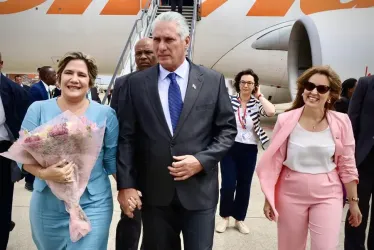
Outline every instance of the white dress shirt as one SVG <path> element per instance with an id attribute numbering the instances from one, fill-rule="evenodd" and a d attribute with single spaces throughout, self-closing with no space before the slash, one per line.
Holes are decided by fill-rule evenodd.
<path id="1" fill-rule="evenodd" d="M 298 123 L 290 135 L 288 143 L 287 158 L 284 165 L 293 170 L 301 173 L 316 174 L 327 173 L 336 168 L 333 157 L 335 153 L 335 143 L 333 139 L 331 131 L 329 127 L 323 131 L 315 132 L 307 131 Z"/>
<path id="2" fill-rule="evenodd" d="M 254 126 L 253 121 L 247 108 L 246 110 L 247 114 L 246 115 L 246 126 L 245 130 L 241 125 L 238 114 L 238 111 L 235 112 L 235 116 L 237 125 L 237 135 L 235 139 L 235 141 L 240 143 L 247 144 L 252 144 L 257 145 L 258 141 L 257 135 L 254 131 Z M 240 105 L 238 109 L 239 109 L 240 115 L 242 118 L 244 115 L 244 111 Z"/>
<path id="3" fill-rule="evenodd" d="M 173 132 L 171 120 L 169 108 L 168 97 L 168 91 L 171 80 L 167 77 L 171 72 L 165 69 L 160 65 L 160 71 L 158 81 L 158 89 L 161 102 L 163 110 L 166 120 L 167 124 L 172 135 L 173 135 Z M 176 80 L 180 88 L 183 103 L 185 96 L 186 92 L 188 83 L 190 65 L 186 59 L 179 68 L 174 71 L 176 75 Z"/>
<path id="4" fill-rule="evenodd" d="M 87 98 L 90 100 L 92 100 L 92 94 L 90 88 L 87 93 Z"/>
<path id="5" fill-rule="evenodd" d="M 48 99 L 51 99 L 50 90 L 48 85 L 42 81 L 43 84 L 46 90 L 48 95 Z"/>
<path id="6" fill-rule="evenodd" d="M 1 97 L 1 94 L 0 96 L 0 141 L 10 141 L 10 140 L 7 129 L 5 127 L 6 118 L 4 108 Z M 1 74 L 0 77 L 1 79 Z M 0 83 L 1 85 L 1 80 Z"/>

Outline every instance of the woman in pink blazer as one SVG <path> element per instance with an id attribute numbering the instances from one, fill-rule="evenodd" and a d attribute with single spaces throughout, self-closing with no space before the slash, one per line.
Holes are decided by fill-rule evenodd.
<path id="1" fill-rule="evenodd" d="M 279 116 L 273 132 L 273 137 L 270 145 L 259 162 L 257 172 L 265 198 L 264 212 L 267 219 L 277 221 L 278 227 L 278 250 L 304 250 L 306 247 L 308 227 L 311 235 L 311 250 L 324 250 L 337 248 L 343 209 L 343 182 L 346 189 L 351 215 L 350 224 L 357 227 L 361 222 L 362 216 L 358 206 L 357 188 L 358 178 L 354 155 L 355 145 L 351 123 L 347 115 L 332 111 L 335 101 L 339 98 L 341 87 L 341 82 L 337 74 L 328 67 L 315 67 L 306 71 L 298 80 L 298 90 L 296 98 L 291 108 Z"/>

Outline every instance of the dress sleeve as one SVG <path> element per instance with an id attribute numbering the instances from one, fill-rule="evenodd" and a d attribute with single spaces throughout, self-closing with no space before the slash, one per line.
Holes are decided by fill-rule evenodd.
<path id="1" fill-rule="evenodd" d="M 117 147 L 119 130 L 118 121 L 115 112 L 112 108 L 109 108 L 107 114 L 107 120 L 105 133 L 104 138 L 104 167 L 108 175 L 115 174 L 116 172 L 116 159 Z"/>

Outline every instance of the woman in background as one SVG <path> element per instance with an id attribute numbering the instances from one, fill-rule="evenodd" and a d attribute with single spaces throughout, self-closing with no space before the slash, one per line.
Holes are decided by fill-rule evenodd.
<path id="1" fill-rule="evenodd" d="M 256 164 L 258 149 L 258 142 L 263 146 L 270 140 L 260 125 L 260 115 L 270 117 L 275 115 L 275 107 L 262 95 L 259 85 L 259 77 L 250 69 L 238 73 L 235 78 L 235 87 L 238 95 L 231 98 L 233 108 L 235 113 L 238 133 L 235 139 L 235 143 L 221 162 L 221 173 L 222 181 L 220 207 L 220 215 L 223 219 L 216 227 L 216 231 L 223 233 L 227 228 L 229 224 L 229 217 L 231 216 L 236 219 L 235 226 L 242 234 L 249 234 L 249 229 L 244 223 L 249 203 L 251 183 Z"/>
<path id="2" fill-rule="evenodd" d="M 331 110 L 339 96 L 341 88 L 341 83 L 337 74 L 328 67 L 313 67 L 300 76 L 297 82 L 298 90 L 296 98 L 291 108 L 284 113 L 279 115 L 273 133 L 272 142 L 260 160 L 257 170 L 262 189 L 266 197 L 264 208 L 265 215 L 268 219 L 278 221 L 278 250 L 302 250 L 306 248 L 308 228 L 311 236 L 311 250 L 324 250 L 337 249 L 343 210 L 343 194 L 342 181 L 346 189 L 351 215 L 348 222 L 356 228 L 361 222 L 362 217 L 358 204 L 357 190 L 358 176 L 355 160 L 355 142 L 350 120 L 346 114 L 342 114 Z"/>
<path id="3" fill-rule="evenodd" d="M 34 102 L 29 108 L 22 125 L 22 129 L 30 131 L 68 110 L 79 116 L 84 116 L 97 124 L 106 119 L 106 127 L 102 149 L 92 171 L 87 187 L 80 200 L 80 204 L 91 223 L 92 231 L 77 242 L 73 243 L 70 239 L 69 230 L 69 215 L 66 211 L 64 203 L 53 194 L 45 181 L 66 182 L 70 181 L 73 173 L 73 163 L 66 164 L 61 162 L 47 168 L 43 168 L 38 165 L 23 165 L 24 169 L 35 176 L 34 189 L 32 196 L 30 208 L 30 217 L 32 236 L 38 250 L 76 250 L 107 249 L 109 230 L 113 212 L 113 204 L 111 187 L 108 175 L 116 174 L 116 155 L 118 132 L 118 122 L 114 110 L 109 107 L 87 99 L 86 95 L 89 88 L 93 86 L 98 72 L 95 62 L 87 56 L 79 52 L 75 52 L 66 55 L 60 62 L 58 66 L 58 81 L 61 88 L 61 96 L 44 101 Z"/>
<path id="4" fill-rule="evenodd" d="M 342 84 L 342 88 L 341 95 L 340 99 L 335 103 L 335 110 L 342 113 L 348 113 L 349 103 L 351 98 L 353 94 L 357 84 L 357 80 L 353 78 L 352 78 L 345 80 Z"/>

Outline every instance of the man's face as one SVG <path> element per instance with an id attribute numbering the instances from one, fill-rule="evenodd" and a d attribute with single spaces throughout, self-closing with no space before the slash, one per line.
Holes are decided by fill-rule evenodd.
<path id="1" fill-rule="evenodd" d="M 16 83 L 20 85 L 22 84 L 22 78 L 20 77 L 16 77 L 15 80 Z"/>
<path id="2" fill-rule="evenodd" d="M 50 68 L 46 74 L 46 84 L 49 85 L 55 85 L 57 77 L 56 71 L 52 68 Z"/>
<path id="3" fill-rule="evenodd" d="M 153 47 L 152 40 L 141 40 L 135 47 L 135 60 L 137 67 L 139 70 L 143 70 L 148 68 L 156 64 L 157 60 L 154 52 L 153 51 Z"/>
<path id="4" fill-rule="evenodd" d="M 183 41 L 178 33 L 178 28 L 176 22 L 171 22 L 163 21 L 156 24 L 153 33 L 153 45 L 154 51 L 159 62 L 164 68 L 171 72 L 175 71 L 183 62 L 185 59 L 185 53 L 190 41 L 189 35 Z"/>

